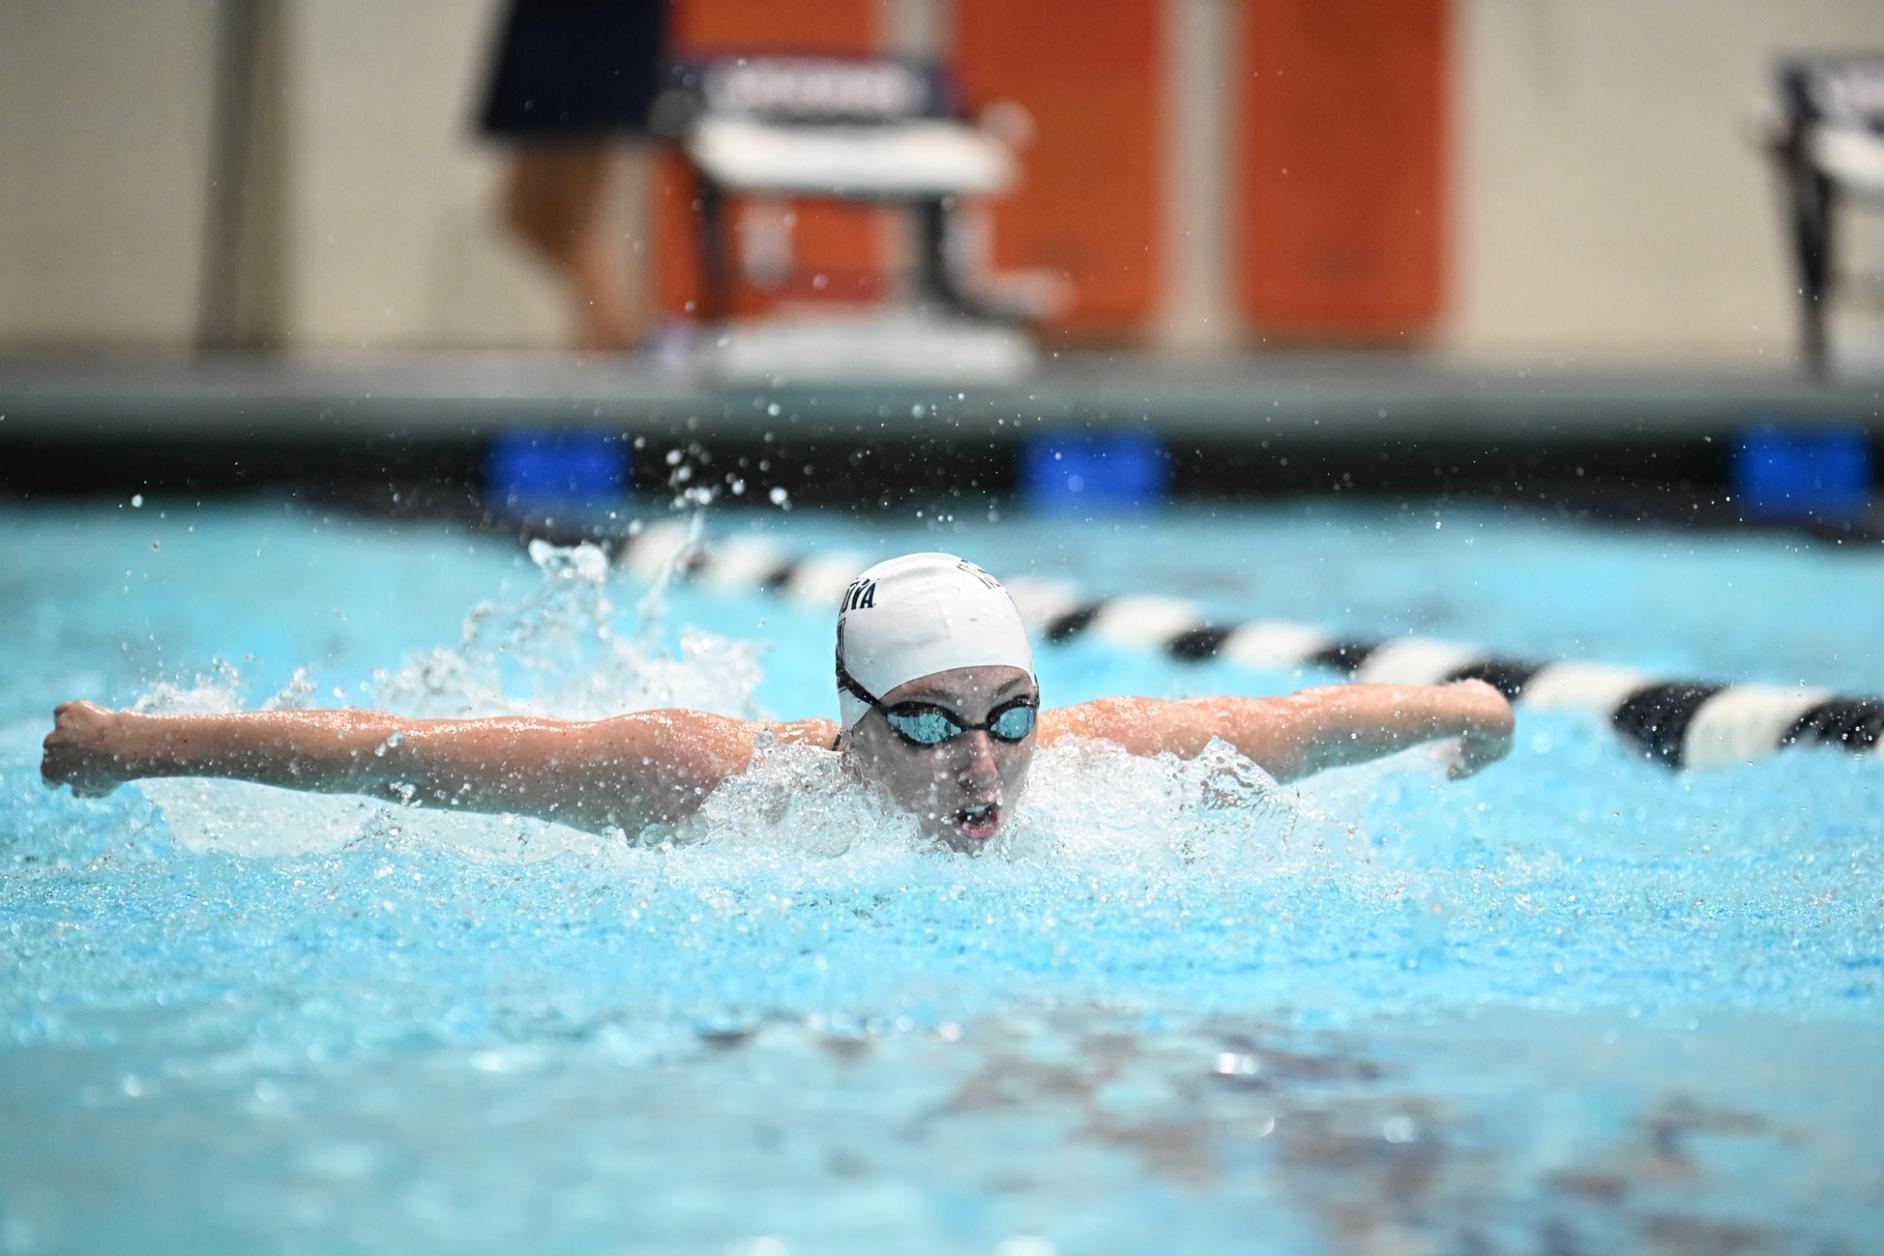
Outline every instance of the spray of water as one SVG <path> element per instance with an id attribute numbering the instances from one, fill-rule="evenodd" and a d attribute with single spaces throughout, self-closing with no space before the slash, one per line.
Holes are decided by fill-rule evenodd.
<path id="1" fill-rule="evenodd" d="M 710 877 L 748 876 L 760 865 L 792 865 L 806 878 L 830 880 L 834 857 L 845 856 L 843 879 L 899 878 L 955 859 L 932 849 L 914 825 L 826 749 L 761 743 L 750 771 L 714 792 L 699 813 L 678 828 L 598 837 L 515 816 L 480 817 L 348 797 L 302 796 L 224 782 L 155 780 L 142 786 L 184 846 L 266 855 L 308 853 L 382 842 L 437 846 L 480 859 L 539 859 L 574 851 L 627 858 L 626 849 L 688 849 L 694 867 Z M 768 717 L 755 700 L 766 646 L 683 628 L 677 650 L 664 650 L 669 569 L 625 616 L 617 613 L 614 572 L 593 544 L 558 547 L 539 541 L 529 548 L 540 580 L 521 601 L 479 604 L 466 615 L 458 643 L 436 647 L 372 675 L 369 701 L 383 709 L 425 719 L 523 713 L 579 720 L 667 706 L 686 706 L 749 719 Z M 1326 857 L 1331 847 L 1358 848 L 1349 830 L 1325 817 L 1222 742 L 1192 760 L 1133 757 L 1106 743 L 1067 742 L 1042 751 L 1012 827 L 984 862 L 1030 865 L 1065 864 L 1160 876 L 1198 864 L 1275 872 Z M 239 670 L 220 662 L 191 685 L 155 685 L 138 707 L 162 712 L 240 710 L 244 696 Z M 259 705 L 269 709 L 303 708 L 315 697 L 313 684 L 302 672 Z"/>

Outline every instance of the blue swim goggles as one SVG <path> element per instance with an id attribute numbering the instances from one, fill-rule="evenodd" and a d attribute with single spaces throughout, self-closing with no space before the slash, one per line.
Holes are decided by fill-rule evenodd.
<path id="1" fill-rule="evenodd" d="M 881 713 L 892 730 L 905 742 L 923 748 L 933 748 L 971 731 L 984 731 L 997 740 L 1007 743 L 1021 743 L 1032 731 L 1037 723 L 1038 696 L 1023 696 L 1004 703 L 990 712 L 988 720 L 981 724 L 969 723 L 948 709 L 926 702 L 906 701 L 888 707 L 851 677 L 840 661 L 837 670 L 838 684 Z"/>

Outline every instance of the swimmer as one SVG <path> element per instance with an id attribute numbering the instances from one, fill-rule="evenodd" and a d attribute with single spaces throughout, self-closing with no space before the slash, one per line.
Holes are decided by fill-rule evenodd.
<path id="1" fill-rule="evenodd" d="M 837 623 L 836 677 L 841 721 L 750 722 L 692 710 L 657 710 L 580 723 L 523 717 L 421 720 L 353 709 L 155 716 L 76 702 L 60 705 L 44 745 L 43 780 L 90 798 L 142 777 L 212 777 L 481 812 L 526 814 L 600 833 L 673 824 L 698 809 L 712 790 L 750 767 L 761 737 L 840 753 L 854 774 L 918 817 L 925 832 L 955 850 L 978 851 L 1001 832 L 1020 803 L 1036 747 L 1070 737 L 1110 742 L 1133 754 L 1194 757 L 1219 738 L 1283 782 L 1449 738 L 1450 774 L 1462 778 L 1501 758 L 1510 747 L 1514 716 L 1505 698 L 1491 685 L 1471 680 L 1443 686 L 1339 685 L 1278 697 L 1108 698 L 1043 710 L 1028 637 L 1011 597 L 990 574 L 952 554 L 920 553 L 888 560 L 864 572 L 845 592 Z"/>

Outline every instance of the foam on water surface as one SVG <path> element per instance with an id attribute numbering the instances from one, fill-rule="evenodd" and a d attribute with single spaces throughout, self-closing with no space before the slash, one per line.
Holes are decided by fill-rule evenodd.
<path id="1" fill-rule="evenodd" d="M 153 781 L 90 803 L 44 793 L 33 778 L 51 700 L 77 696 L 162 710 L 371 704 L 422 716 L 517 712 L 585 717 L 680 703 L 745 717 L 829 713 L 829 618 L 815 609 L 609 574 L 595 549 L 516 548 L 443 529 L 391 530 L 260 507 L 171 518 L 154 552 L 148 507 L 131 523 L 84 514 L 15 516 L 0 648 L 20 665 L 0 679 L 0 931 L 10 963 L 0 986 L 0 1251 L 129 1245 L 244 1249 L 271 1235 L 324 1247 L 700 1247 L 775 1239 L 788 1248 L 979 1247 L 1036 1239 L 1076 1251 L 1243 1245 L 1255 1226 L 1277 1250 L 1856 1245 L 1879 1225 L 1884 961 L 1874 762 L 1809 752 L 1705 774 L 1669 775 L 1574 713 L 1523 712 L 1511 761 L 1457 785 L 1423 752 L 1281 788 L 1222 745 L 1188 764 L 1073 743 L 1043 751 L 1011 834 L 978 860 L 932 851 L 827 751 L 778 745 L 666 841 L 215 782 Z M 1214 597 L 1226 608 L 1344 626 L 1394 601 L 1408 630 L 1480 639 L 1559 636 L 1631 573 L 1651 541 L 1448 520 L 1493 554 L 1432 550 L 1431 520 L 1307 514 L 1168 519 L 1070 560 L 1089 587 Z M 1298 680 L 1214 663 L 1196 670 L 1085 641 L 1039 655 L 1049 703 L 1119 692 L 1277 691 Z M 1066 531 L 859 529 L 795 512 L 793 533 L 858 549 L 959 548 L 1001 573 Z M 1682 543 L 1693 585 L 1775 581 L 1796 599 L 1851 586 L 1816 557 Z M 1834 628 L 1785 640 L 1764 666 L 1825 669 L 1793 678 L 1861 690 L 1879 664 Z M 1651 666 L 1670 656 L 1721 675 L 1737 660 L 1638 617 L 1605 656 Z M 1569 609 L 1501 579 L 1569 554 L 1585 599 Z M 1260 571 L 1199 556 L 1191 540 L 1274 560 Z M 1340 585 L 1333 576 L 1350 548 L 1392 556 Z"/>

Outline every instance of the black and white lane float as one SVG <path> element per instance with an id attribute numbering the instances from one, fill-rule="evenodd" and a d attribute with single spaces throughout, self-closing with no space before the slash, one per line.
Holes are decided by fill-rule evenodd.
<path id="1" fill-rule="evenodd" d="M 1228 625 L 1207 623 L 1192 601 L 1137 594 L 1090 601 L 1066 582 L 1022 578 L 1005 582 L 1037 640 L 1062 644 L 1087 635 L 1119 647 L 1157 651 L 1181 662 L 1227 659 L 1258 670 L 1322 669 L 1365 683 L 1433 684 L 1482 679 L 1525 707 L 1584 711 L 1608 722 L 1649 757 L 1673 768 L 1702 768 L 1752 760 L 1794 745 L 1825 745 L 1884 758 L 1884 698 L 1840 696 L 1821 688 L 1716 683 L 1667 678 L 1615 664 L 1583 661 L 1543 662 L 1502 656 L 1469 644 L 1415 636 L 1384 640 L 1339 639 L 1305 623 L 1262 619 Z M 663 522 L 648 526 L 622 543 L 616 561 L 650 582 L 669 572 L 727 591 L 764 590 L 807 605 L 834 607 L 852 578 L 875 559 L 868 553 L 848 549 L 799 554 L 771 538 L 742 537 L 701 545 L 687 524 Z"/>

